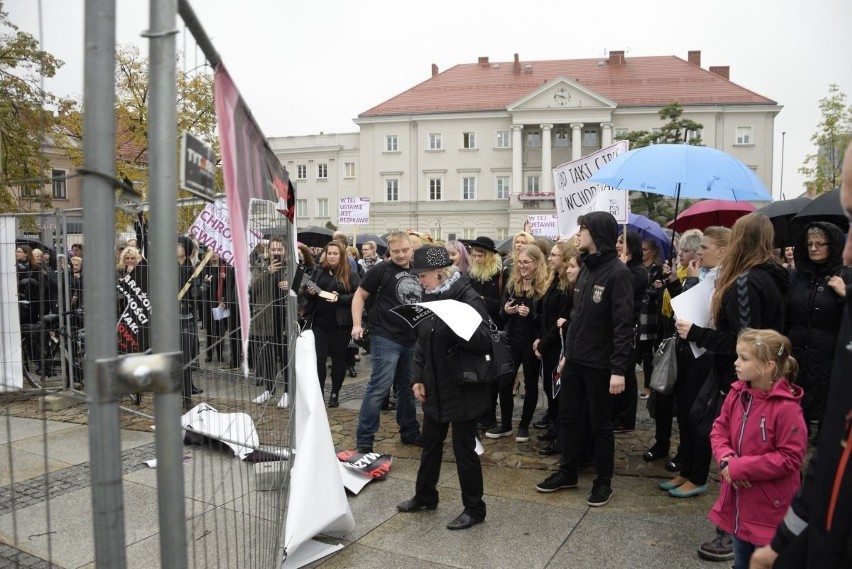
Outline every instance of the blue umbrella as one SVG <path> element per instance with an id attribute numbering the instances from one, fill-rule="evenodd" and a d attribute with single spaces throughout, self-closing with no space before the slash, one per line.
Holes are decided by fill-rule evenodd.
<path id="1" fill-rule="evenodd" d="M 772 201 L 771 196 L 757 176 L 743 163 L 724 152 L 712 148 L 682 144 L 658 144 L 632 150 L 614 159 L 591 177 L 591 181 L 608 185 L 615 189 L 640 191 L 668 196 L 676 199 L 675 216 L 676 221 L 680 198 L 706 199 L 711 198 L 735 201 Z"/>
<path id="2" fill-rule="evenodd" d="M 671 250 L 670 238 L 658 223 L 644 216 L 637 214 L 629 213 L 627 228 L 638 233 L 642 240 L 651 239 L 656 242 L 661 253 L 663 259 L 669 259 Z"/>
<path id="3" fill-rule="evenodd" d="M 640 191 L 664 195 L 674 198 L 706 199 L 710 198 L 737 201 L 772 201 L 771 196 L 757 176 L 743 163 L 724 152 L 712 148 L 682 144 L 659 144 L 632 150 L 614 159 L 591 177 L 591 181 L 608 185 L 616 189 Z"/>

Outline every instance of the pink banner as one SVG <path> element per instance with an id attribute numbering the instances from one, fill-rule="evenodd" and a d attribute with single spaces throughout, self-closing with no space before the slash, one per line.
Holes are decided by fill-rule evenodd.
<path id="1" fill-rule="evenodd" d="M 287 216 L 292 225 L 295 206 L 295 192 L 288 175 L 268 145 L 265 137 L 253 119 L 239 92 L 223 65 L 216 68 L 214 83 L 217 121 L 220 138 L 225 189 L 234 249 L 234 265 L 241 321 L 241 337 L 243 345 L 243 367 L 246 374 L 248 370 L 247 358 L 251 315 L 248 301 L 249 279 L 249 257 L 247 244 L 248 222 L 251 199 L 259 199 L 277 203 L 279 211 Z"/>

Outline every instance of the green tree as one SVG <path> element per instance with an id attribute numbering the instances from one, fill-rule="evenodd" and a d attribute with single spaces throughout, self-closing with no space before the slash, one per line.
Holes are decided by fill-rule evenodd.
<path id="1" fill-rule="evenodd" d="M 703 125 L 692 120 L 683 117 L 683 107 L 678 102 L 674 102 L 661 109 L 658 113 L 661 119 L 667 122 L 657 130 L 651 131 L 646 130 L 630 131 L 624 136 L 618 138 L 630 141 L 630 150 L 647 146 L 651 144 L 678 144 L 703 145 L 700 136 Z M 631 192 L 631 210 L 635 213 L 643 215 L 663 225 L 673 218 L 675 202 L 671 199 L 659 194 L 643 192 Z M 691 205 L 692 201 L 682 200 L 680 206 L 681 211 Z"/>
<path id="2" fill-rule="evenodd" d="M 852 107 L 845 104 L 846 96 L 835 83 L 829 86 L 829 95 L 819 101 L 821 120 L 817 126 L 818 130 L 812 135 L 810 140 L 817 147 L 817 152 L 807 156 L 798 171 L 805 176 L 807 189 L 817 195 L 840 187 L 842 163 L 845 149 L 852 138 Z"/>
<path id="3" fill-rule="evenodd" d="M 149 62 L 135 46 L 117 48 L 116 57 L 116 178 L 130 180 L 143 197 L 147 200 L 149 94 L 148 89 Z M 177 127 L 175 135 L 180 149 L 180 139 L 182 131 L 189 131 L 209 144 L 218 152 L 218 142 L 214 101 L 213 78 L 211 74 L 202 72 L 184 72 L 179 70 L 176 75 L 177 91 Z M 82 107 L 79 101 L 67 100 L 62 103 L 60 115 L 65 134 L 65 148 L 75 163 L 82 164 Z M 182 206 L 178 211 L 178 231 L 186 231 L 204 206 Z M 120 210 L 117 214 L 117 222 L 121 228 L 133 222 L 132 217 Z M 188 192 L 178 191 L 178 197 L 192 197 Z M 221 188 L 221 172 L 218 180 Z"/>
<path id="4" fill-rule="evenodd" d="M 53 77 L 63 63 L 48 52 L 39 49 L 38 41 L 31 35 L 22 31 L 8 19 L 8 13 L 3 10 L 4 1 L 0 0 L 0 212 L 29 211 L 50 205 L 51 194 L 43 191 L 43 179 L 49 170 L 41 148 L 55 123 L 53 115 L 43 109 L 55 102 L 55 97 L 41 87 L 41 79 Z"/>

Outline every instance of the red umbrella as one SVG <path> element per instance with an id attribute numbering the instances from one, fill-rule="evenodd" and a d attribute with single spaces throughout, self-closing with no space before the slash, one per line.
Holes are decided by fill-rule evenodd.
<path id="1" fill-rule="evenodd" d="M 680 233 L 690 229 L 698 229 L 702 230 L 710 226 L 718 226 L 731 227 L 737 219 L 756 210 L 755 206 L 748 202 L 721 200 L 703 200 L 696 203 L 677 215 L 676 221 L 669 222 L 666 226 Z"/>

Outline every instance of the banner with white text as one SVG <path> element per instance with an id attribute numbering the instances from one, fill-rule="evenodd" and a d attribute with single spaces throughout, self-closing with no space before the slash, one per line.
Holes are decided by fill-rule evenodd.
<path id="1" fill-rule="evenodd" d="M 610 187 L 588 181 L 590 177 L 605 165 L 616 157 L 628 151 L 630 144 L 626 141 L 618 141 L 617 143 L 585 156 L 577 160 L 560 165 L 552 170 L 555 193 L 559 235 L 565 237 L 575 234 L 578 229 L 577 220 L 578 216 L 600 209 L 608 212 L 608 208 L 596 207 L 596 198 L 598 193 Z"/>

